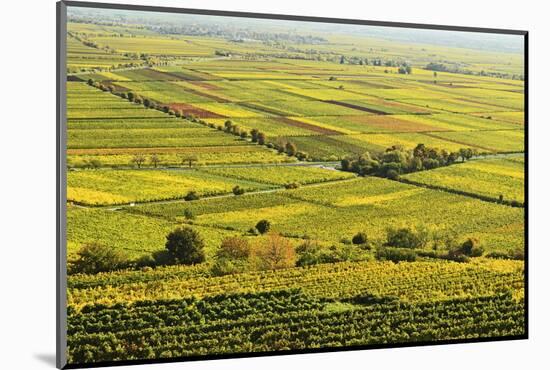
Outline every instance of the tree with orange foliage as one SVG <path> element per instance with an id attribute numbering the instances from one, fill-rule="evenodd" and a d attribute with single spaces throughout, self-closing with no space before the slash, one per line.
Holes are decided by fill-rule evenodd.
<path id="1" fill-rule="evenodd" d="M 254 249 L 254 256 L 259 269 L 264 270 L 273 270 L 294 267 L 296 258 L 295 254 L 295 250 L 289 240 L 276 233 L 269 233 L 267 237 L 256 245 Z"/>

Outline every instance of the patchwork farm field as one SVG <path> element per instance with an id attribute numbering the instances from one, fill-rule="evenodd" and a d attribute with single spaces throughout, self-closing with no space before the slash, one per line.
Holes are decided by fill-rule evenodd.
<path id="1" fill-rule="evenodd" d="M 296 22 L 296 31 L 253 23 L 247 28 L 202 22 L 205 16 L 164 23 L 160 12 L 147 23 L 128 12 L 118 16 L 105 9 L 97 14 L 75 9 L 69 16 L 67 43 L 67 264 L 68 362 L 77 365 L 99 362 L 245 353 L 507 337 L 525 337 L 524 266 L 526 224 L 525 168 L 526 134 L 523 48 L 508 40 L 505 46 L 490 48 L 493 38 L 477 47 L 440 43 L 403 40 L 389 34 L 384 38 L 342 32 L 326 33 Z"/>

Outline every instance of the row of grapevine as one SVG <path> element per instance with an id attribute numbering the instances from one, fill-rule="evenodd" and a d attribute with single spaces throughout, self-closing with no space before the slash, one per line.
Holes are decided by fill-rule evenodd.
<path id="1" fill-rule="evenodd" d="M 69 358 L 72 363 L 198 355 L 329 347 L 489 337 L 524 334 L 524 306 L 522 300 L 515 300 L 509 293 L 415 304 L 392 302 L 357 306 L 343 311 L 325 310 L 321 301 L 309 298 L 297 290 L 278 292 L 230 296 L 219 296 L 203 300 L 189 299 L 177 301 L 153 301 L 109 307 L 96 306 L 82 312 L 70 311 L 69 316 Z"/>

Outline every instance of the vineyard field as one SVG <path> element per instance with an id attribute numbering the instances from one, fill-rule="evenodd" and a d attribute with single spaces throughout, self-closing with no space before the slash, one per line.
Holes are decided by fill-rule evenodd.
<path id="1" fill-rule="evenodd" d="M 411 174 L 405 176 L 406 179 L 425 184 L 438 186 L 455 190 L 463 191 L 490 197 L 496 200 L 502 195 L 503 199 L 508 200 L 517 201 L 523 203 L 524 199 L 524 164 L 518 160 L 502 159 L 488 159 L 486 160 L 477 160 L 431 171 Z"/>
<path id="2" fill-rule="evenodd" d="M 291 28 L 277 20 L 218 17 L 76 7 L 69 5 L 67 31 L 66 131 L 65 136 L 66 216 L 67 276 L 67 348 L 61 348 L 70 366 L 93 366 L 120 361 L 166 360 L 209 357 L 439 343 L 526 337 L 526 218 L 529 202 L 526 192 L 527 124 L 524 42 L 518 35 L 466 35 L 438 31 L 401 33 L 391 29 L 351 32 L 356 25 L 341 27 L 294 21 Z"/>
<path id="3" fill-rule="evenodd" d="M 304 187 L 300 189 L 283 191 L 272 194 L 260 194 L 234 199 L 207 199 L 187 205 L 145 205 L 140 209 L 147 214 L 181 217 L 186 207 L 197 215 L 196 224 L 212 227 L 230 228 L 245 232 L 261 219 L 270 219 L 274 230 L 289 236 L 301 238 L 306 237 L 337 244 L 343 238 L 348 238 L 358 231 L 364 231 L 373 239 L 383 239 L 388 224 L 399 225 L 418 225 L 442 231 L 453 231 L 464 237 L 474 235 L 481 239 L 488 250 L 512 250 L 521 246 L 523 242 L 523 225 L 517 221 L 523 219 L 523 209 L 505 207 L 471 198 L 375 178 L 369 178 Z M 407 214 L 402 213 L 403 207 L 407 208 Z M 429 202 L 430 210 L 425 208 Z"/>
<path id="4" fill-rule="evenodd" d="M 70 172 L 68 178 L 67 199 L 71 202 L 89 205 L 110 205 L 157 200 L 182 199 L 189 191 L 194 191 L 200 196 L 209 196 L 230 193 L 233 187 L 239 186 L 248 191 L 270 188 L 268 185 L 235 177 L 225 177 L 219 176 L 214 172 L 210 172 L 191 170 L 156 170 L 152 169 L 147 171 L 132 170 L 110 171 L 91 171 L 87 170 Z"/>

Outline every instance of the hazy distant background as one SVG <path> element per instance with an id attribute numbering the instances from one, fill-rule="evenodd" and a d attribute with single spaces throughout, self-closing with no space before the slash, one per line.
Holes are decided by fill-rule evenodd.
<path id="1" fill-rule="evenodd" d="M 194 15 L 123 10 L 82 8 L 68 7 L 68 17 L 83 18 L 93 18 L 105 21 L 115 21 L 123 23 L 136 23 L 154 26 L 176 26 L 184 24 L 190 24 L 214 26 L 220 29 L 226 28 L 268 32 L 287 32 L 303 34 L 336 33 L 358 36 L 364 36 L 373 37 L 395 41 L 421 43 L 451 47 L 457 47 L 501 52 L 518 53 L 524 53 L 523 36 L 512 35 L 418 29 L 338 24 L 331 24 L 315 22 L 303 22 L 216 16 L 204 15 Z"/>

